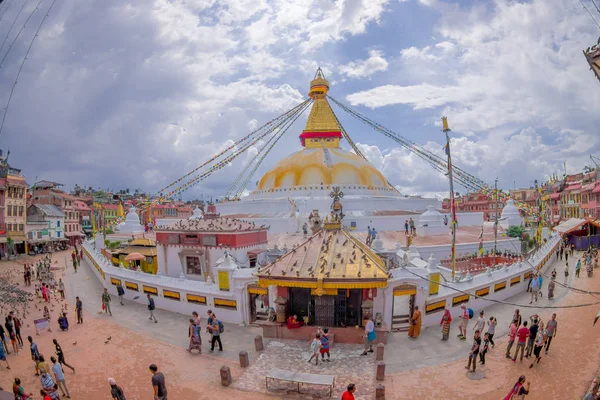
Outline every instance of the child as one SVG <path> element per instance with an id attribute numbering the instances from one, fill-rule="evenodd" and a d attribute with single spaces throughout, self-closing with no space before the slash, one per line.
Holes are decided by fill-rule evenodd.
<path id="1" fill-rule="evenodd" d="M 312 355 L 308 361 L 310 363 L 314 357 L 316 361 L 315 365 L 318 365 L 319 353 L 319 352 L 321 345 L 321 337 L 319 333 L 318 332 L 315 336 L 315 338 L 311 343 L 311 351 Z"/>
<path id="2" fill-rule="evenodd" d="M 479 353 L 480 359 L 480 363 L 481 365 L 485 365 L 485 354 L 487 353 L 488 349 L 489 342 L 490 340 L 489 333 L 485 333 L 484 338 L 483 344 Z"/>
<path id="3" fill-rule="evenodd" d="M 325 354 L 327 354 L 327 362 L 330 362 L 330 354 L 329 347 L 330 349 L 329 339 L 328 328 L 324 328 L 323 330 L 319 329 L 319 333 L 321 336 L 321 345 L 320 352 L 322 359 L 323 362 L 325 362 Z"/>

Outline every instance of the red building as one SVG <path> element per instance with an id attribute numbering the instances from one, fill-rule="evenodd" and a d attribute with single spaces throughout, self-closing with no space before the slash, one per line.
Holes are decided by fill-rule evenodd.
<path id="1" fill-rule="evenodd" d="M 494 200 L 493 200 L 487 195 L 480 193 L 470 193 L 455 199 L 457 211 L 464 212 L 481 212 L 486 220 L 492 219 L 495 215 L 495 209 L 496 205 Z M 445 199 L 442 203 L 442 209 L 450 212 L 450 203 L 449 199 Z M 504 207 L 504 203 L 498 200 L 498 215 L 500 215 L 503 207 Z"/>

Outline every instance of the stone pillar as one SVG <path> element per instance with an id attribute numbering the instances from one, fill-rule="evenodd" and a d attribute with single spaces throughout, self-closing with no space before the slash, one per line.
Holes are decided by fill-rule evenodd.
<path id="1" fill-rule="evenodd" d="M 385 386 L 382 384 L 377 384 L 376 388 L 375 397 L 376 400 L 384 400 L 385 398 Z"/>
<path id="2" fill-rule="evenodd" d="M 239 354 L 240 366 L 244 368 L 248 366 L 249 366 L 249 360 L 248 353 L 245 351 L 240 351 Z"/>
<path id="3" fill-rule="evenodd" d="M 260 351 L 264 350 L 264 348 L 263 339 L 261 335 L 257 335 L 254 339 L 255 349 L 256 351 Z"/>
<path id="4" fill-rule="evenodd" d="M 382 361 L 378 361 L 377 363 L 376 376 L 376 380 L 384 380 L 385 376 L 385 363 Z"/>
<path id="5" fill-rule="evenodd" d="M 383 361 L 384 357 L 384 350 L 385 346 L 383 343 L 379 343 L 378 345 L 377 343 L 376 357 L 376 361 Z"/>
<path id="6" fill-rule="evenodd" d="M 221 382 L 222 386 L 228 386 L 232 383 L 232 379 L 230 369 L 228 366 L 222 366 L 220 370 Z"/>

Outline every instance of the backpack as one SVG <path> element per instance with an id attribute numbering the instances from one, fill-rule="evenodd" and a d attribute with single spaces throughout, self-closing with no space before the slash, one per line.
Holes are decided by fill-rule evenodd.
<path id="1" fill-rule="evenodd" d="M 224 327 L 223 323 L 219 320 L 218 321 L 219 333 L 224 333 Z"/>
<path id="2" fill-rule="evenodd" d="M 473 309 L 469 308 L 467 310 L 469 315 L 469 319 L 472 319 L 474 315 L 474 313 Z"/>
<path id="3" fill-rule="evenodd" d="M 149 300 L 148 309 L 150 310 L 154 310 L 155 308 L 155 304 L 153 299 L 151 297 Z"/>

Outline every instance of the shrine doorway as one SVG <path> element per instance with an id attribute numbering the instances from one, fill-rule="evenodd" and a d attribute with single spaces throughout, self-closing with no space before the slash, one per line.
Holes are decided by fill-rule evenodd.
<path id="1" fill-rule="evenodd" d="M 393 288 L 393 299 L 391 330 L 395 331 L 408 331 L 410 324 L 410 317 L 414 310 L 416 291 L 416 286 L 411 284 L 401 284 Z"/>

